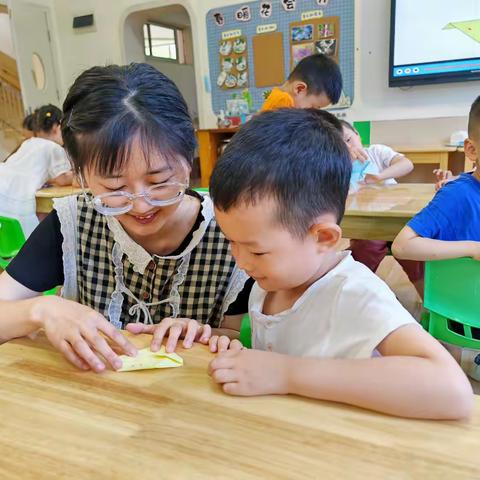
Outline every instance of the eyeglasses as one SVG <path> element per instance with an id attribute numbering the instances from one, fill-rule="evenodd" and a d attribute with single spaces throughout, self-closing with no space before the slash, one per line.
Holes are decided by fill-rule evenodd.
<path id="1" fill-rule="evenodd" d="M 90 201 L 84 189 L 84 195 L 87 201 L 91 203 L 97 212 L 104 215 L 111 216 L 121 215 L 130 211 L 133 207 L 135 199 L 142 198 L 150 205 L 156 207 L 164 207 L 172 205 L 181 201 L 188 187 L 188 183 L 172 182 L 169 182 L 151 186 L 142 193 L 134 194 L 124 191 L 117 191 L 94 196 Z M 80 182 L 83 189 L 83 180 L 80 176 Z"/>

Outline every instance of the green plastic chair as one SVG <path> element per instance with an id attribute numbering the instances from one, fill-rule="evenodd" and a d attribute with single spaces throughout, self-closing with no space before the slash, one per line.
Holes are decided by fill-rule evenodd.
<path id="1" fill-rule="evenodd" d="M 21 226 L 18 220 L 16 219 L 0 216 L 0 268 L 4 270 L 12 258 L 16 256 L 25 242 L 25 237 Z"/>
<path id="2" fill-rule="evenodd" d="M 10 262 L 19 252 L 25 242 L 25 237 L 20 223 L 17 219 L 0 216 L 0 268 L 4 271 Z M 43 293 L 46 295 L 55 295 L 57 290 L 56 288 L 55 288 Z"/>
<path id="3" fill-rule="evenodd" d="M 251 324 L 249 316 L 247 314 L 243 317 L 240 329 L 240 334 L 239 339 L 243 346 L 247 348 L 251 348 L 252 343 L 251 340 Z"/>
<path id="4" fill-rule="evenodd" d="M 430 313 L 428 321 L 424 318 L 422 323 L 426 326 L 430 334 L 439 340 L 463 348 L 480 350 L 480 262 L 468 257 L 456 259 L 426 262 L 425 275 L 425 283 L 424 306 Z"/>

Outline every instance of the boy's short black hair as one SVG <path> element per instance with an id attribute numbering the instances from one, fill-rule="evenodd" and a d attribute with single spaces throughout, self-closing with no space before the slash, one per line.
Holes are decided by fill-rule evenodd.
<path id="1" fill-rule="evenodd" d="M 478 96 L 472 105 L 470 111 L 469 115 L 468 128 L 468 133 L 469 137 L 480 141 L 480 96 Z"/>
<path id="2" fill-rule="evenodd" d="M 324 93 L 328 97 L 332 104 L 336 104 L 339 100 L 342 92 L 343 82 L 340 69 L 337 63 L 331 58 L 323 54 L 314 54 L 303 59 L 298 63 L 288 77 L 288 81 L 303 81 L 307 86 L 308 90 L 308 94 L 318 95 Z"/>
<path id="3" fill-rule="evenodd" d="M 344 127 L 353 132 L 357 134 L 358 134 L 358 132 L 356 128 L 349 122 L 345 120 L 341 119 L 339 121 L 342 127 Z"/>
<path id="4" fill-rule="evenodd" d="M 216 208 L 225 211 L 241 203 L 252 204 L 263 198 L 273 198 L 277 205 L 275 216 L 277 221 L 296 236 L 302 238 L 319 215 L 333 212 L 339 224 L 343 217 L 352 169 L 349 151 L 331 117 L 336 118 L 324 111 L 313 109 L 281 109 L 262 113 L 255 117 L 240 129 L 228 145 L 216 166 L 210 180 L 210 194 Z"/>
<path id="5" fill-rule="evenodd" d="M 85 71 L 78 77 L 70 88 L 63 105 L 62 134 L 65 148 L 73 164 L 75 171 L 83 171 L 87 168 L 92 168 L 99 174 L 103 176 L 120 172 L 129 158 L 133 139 L 138 136 L 146 162 L 159 152 L 169 162 L 178 164 L 181 156 L 191 167 L 196 143 L 193 125 L 184 99 L 176 86 L 170 79 L 150 65 L 142 63 L 132 63 L 128 65 L 95 66 Z"/>

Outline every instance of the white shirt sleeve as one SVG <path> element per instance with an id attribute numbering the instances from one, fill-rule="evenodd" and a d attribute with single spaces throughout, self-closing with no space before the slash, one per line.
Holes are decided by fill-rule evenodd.
<path id="1" fill-rule="evenodd" d="M 72 168 L 65 151 L 64 148 L 57 144 L 52 142 L 52 144 L 48 156 L 48 180 L 56 177 L 71 170 Z"/>
<path id="2" fill-rule="evenodd" d="M 377 165 L 380 171 L 384 170 L 390 166 L 393 159 L 398 155 L 402 155 L 391 148 L 385 145 L 375 144 L 367 148 L 367 153 L 370 159 L 374 161 Z"/>
<path id="3" fill-rule="evenodd" d="M 345 282 L 341 297 L 338 302 L 334 325 L 331 332 L 330 344 L 335 346 L 335 358 L 370 358 L 380 343 L 391 333 L 404 325 L 413 324 L 419 325 L 406 309 L 402 306 L 388 286 L 371 272 L 366 272 L 355 278 Z"/>

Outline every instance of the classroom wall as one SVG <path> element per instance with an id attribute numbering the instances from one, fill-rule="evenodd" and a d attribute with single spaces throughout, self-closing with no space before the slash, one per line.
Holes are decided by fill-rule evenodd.
<path id="1" fill-rule="evenodd" d="M 389 0 L 356 0 L 356 89 L 354 106 L 347 112 L 350 120 L 373 120 L 373 136 L 376 142 L 386 138 L 393 139 L 392 143 L 405 143 L 404 122 L 397 123 L 391 120 L 419 119 L 408 135 L 412 143 L 424 144 L 426 135 L 432 140 L 426 143 L 442 143 L 449 131 L 449 120 L 441 120 L 449 117 L 456 118 L 452 125 L 465 125 L 465 116 L 472 101 L 480 92 L 480 82 L 425 86 L 406 89 L 389 89 L 387 85 L 389 30 Z M 128 0 L 81 0 L 34 0 L 38 3 L 53 5 L 55 42 L 59 55 L 60 84 L 64 94 L 73 80 L 83 69 L 95 64 L 122 63 L 128 58 L 124 45 L 124 23 L 129 14 L 137 10 L 177 4 L 183 5 L 191 17 L 194 56 L 195 60 L 195 82 L 197 89 L 200 126 L 205 127 L 215 127 L 215 117 L 211 108 L 210 95 L 206 90 L 204 78 L 208 76 L 208 55 L 205 47 L 206 37 L 205 15 L 212 8 L 239 3 L 238 0 L 158 0 L 154 1 Z M 73 15 L 95 13 L 95 30 L 83 33 L 72 31 L 71 24 Z M 32 0 L 11 0 L 13 9 L 17 3 Z"/>
<path id="2" fill-rule="evenodd" d="M 180 5 L 158 8 L 133 13 L 128 16 L 125 22 L 124 34 L 125 62 L 145 62 L 153 66 L 173 80 L 177 85 L 185 99 L 194 122 L 198 117 L 197 93 L 193 57 L 193 46 L 189 15 Z M 149 21 L 156 22 L 164 25 L 182 28 L 185 47 L 185 63 L 181 64 L 145 56 L 144 51 L 143 25 Z"/>

